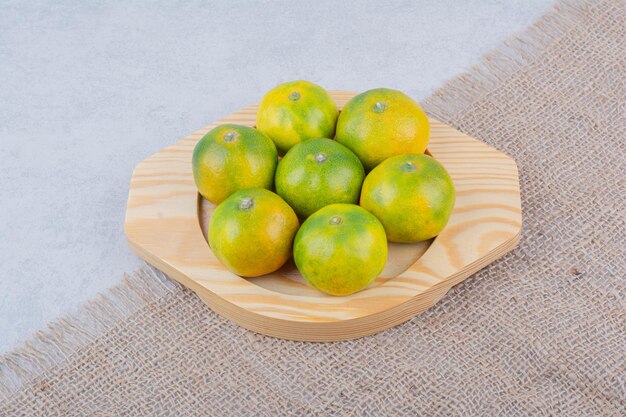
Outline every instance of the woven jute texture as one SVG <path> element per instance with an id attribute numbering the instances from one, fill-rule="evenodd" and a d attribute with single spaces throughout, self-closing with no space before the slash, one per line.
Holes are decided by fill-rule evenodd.
<path id="1" fill-rule="evenodd" d="M 433 309 L 396 328 L 359 340 L 325 344 L 292 342 L 261 336 L 237 327 L 209 310 L 194 294 L 150 269 L 142 270 L 73 315 L 52 324 L 24 346 L 0 358 L 0 416 L 126 416 L 159 415 L 174 416 L 367 415 L 510 416 L 537 415 L 626 416 L 626 183 L 626 5 L 622 0 L 558 5 L 526 31 L 486 57 L 479 67 L 449 83 L 423 103 L 431 115 L 513 156 L 521 172 L 524 223 L 523 238 L 518 249 L 451 290 Z"/>

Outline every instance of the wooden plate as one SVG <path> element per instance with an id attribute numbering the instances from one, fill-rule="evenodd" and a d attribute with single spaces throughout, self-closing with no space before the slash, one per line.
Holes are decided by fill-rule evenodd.
<path id="1" fill-rule="evenodd" d="M 346 297 L 327 296 L 307 286 L 291 262 L 275 273 L 262 277 L 246 279 L 227 271 L 212 253 L 205 238 L 207 221 L 214 207 L 198 195 L 192 175 L 191 156 L 195 145 L 202 136 L 219 124 L 232 123 L 254 126 L 257 106 L 252 105 L 184 138 L 138 164 L 133 173 L 130 186 L 125 228 L 130 247 L 142 258 L 197 293 L 213 310 L 243 327 L 266 335 L 303 341 L 332 341 L 356 338 L 375 333 L 402 323 L 434 305 L 451 287 L 508 252 L 517 244 L 521 231 L 521 210 L 518 171 L 514 161 L 499 151 L 431 118 L 431 134 L 428 151 L 446 167 L 454 182 L 457 193 L 456 205 L 450 220 L 443 232 L 431 241 L 418 244 L 390 244 L 388 264 L 380 277 L 367 289 Z M 340 109 L 354 94 L 347 92 L 330 92 Z"/>

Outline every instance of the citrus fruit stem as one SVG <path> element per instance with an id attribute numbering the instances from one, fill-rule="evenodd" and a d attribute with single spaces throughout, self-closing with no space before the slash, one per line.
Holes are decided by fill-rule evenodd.
<path id="1" fill-rule="evenodd" d="M 334 225 L 338 225 L 342 223 L 342 221 L 341 217 L 337 216 L 335 216 L 330 219 L 329 224 Z"/>
<path id="2" fill-rule="evenodd" d="M 243 210 L 247 210 L 253 207 L 254 205 L 254 200 L 251 198 L 245 198 L 241 200 L 239 207 Z"/>
<path id="3" fill-rule="evenodd" d="M 234 131 L 229 131 L 229 132 L 225 134 L 223 138 L 224 142 L 233 142 L 236 138 L 237 140 L 238 134 Z"/>
<path id="4" fill-rule="evenodd" d="M 374 104 L 373 108 L 372 108 L 374 112 L 379 113 L 381 113 L 385 111 L 387 107 L 387 105 L 383 102 L 379 101 Z"/>
<path id="5" fill-rule="evenodd" d="M 402 170 L 405 172 L 416 172 L 416 168 L 414 164 L 411 162 L 407 162 L 407 163 L 403 165 Z"/>
<path id="6" fill-rule="evenodd" d="M 327 155 L 323 153 L 320 152 L 320 153 L 315 154 L 314 158 L 317 163 L 324 163 L 327 159 Z"/>

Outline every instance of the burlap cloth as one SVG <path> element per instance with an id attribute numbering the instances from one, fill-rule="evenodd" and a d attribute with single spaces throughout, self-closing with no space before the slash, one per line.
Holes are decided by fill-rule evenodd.
<path id="1" fill-rule="evenodd" d="M 300 343 L 269 338 L 246 331 L 211 312 L 193 293 L 152 271 L 139 272 L 71 317 L 58 321 L 21 348 L 0 359 L 0 416 L 227 415 L 442 415 L 505 415 L 626 416 L 626 256 L 626 184 L 626 4 L 619 0 L 558 6 L 525 32 L 485 58 L 480 67 L 450 82 L 424 103 L 430 114 L 514 156 L 521 171 L 524 224 L 523 239 L 518 249 L 453 289 L 442 301 L 426 313 L 394 329 L 359 340 L 328 344 Z"/>

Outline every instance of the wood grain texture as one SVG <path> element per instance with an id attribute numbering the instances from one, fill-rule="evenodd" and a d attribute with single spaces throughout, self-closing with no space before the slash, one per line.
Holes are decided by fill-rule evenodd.
<path id="1" fill-rule="evenodd" d="M 192 177 L 191 156 L 195 144 L 207 132 L 219 124 L 232 123 L 254 126 L 257 106 L 252 105 L 201 130 L 158 152 L 138 165 L 133 172 L 130 187 L 125 227 L 130 247 L 148 262 L 196 292 L 213 310 L 247 329 L 276 337 L 310 341 L 331 341 L 355 338 L 375 333 L 404 322 L 432 306 L 452 287 L 515 247 L 521 234 L 521 206 L 517 165 L 512 159 L 493 148 L 432 119 L 429 152 L 445 166 L 453 179 L 457 193 L 456 205 L 450 220 L 443 232 L 432 241 L 413 245 L 390 244 L 389 260 L 380 278 L 366 290 L 346 297 L 335 297 L 322 294 L 306 285 L 291 262 L 272 275 L 256 278 L 244 279 L 226 270 L 211 252 L 204 235 L 213 205 L 199 197 Z M 340 109 L 354 94 L 347 92 L 330 92 Z"/>

